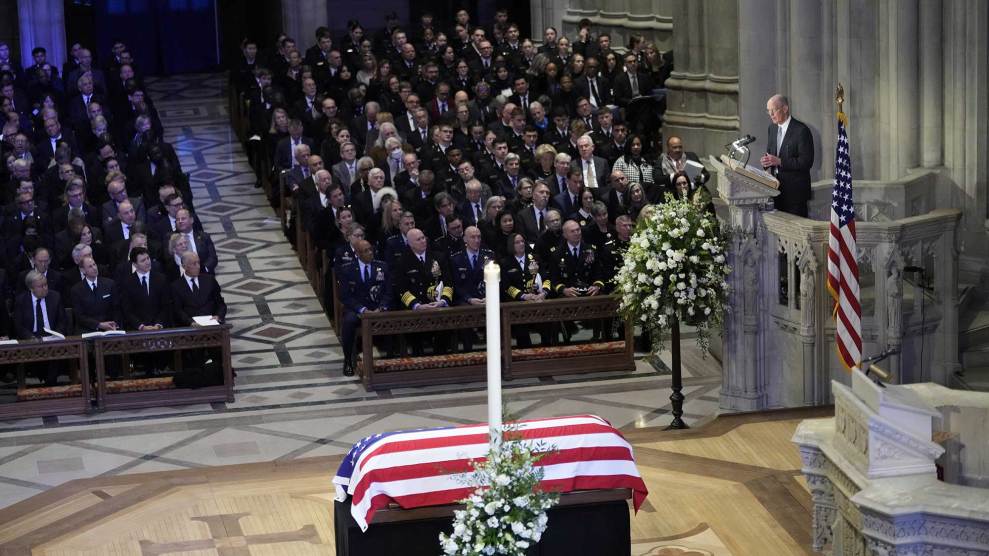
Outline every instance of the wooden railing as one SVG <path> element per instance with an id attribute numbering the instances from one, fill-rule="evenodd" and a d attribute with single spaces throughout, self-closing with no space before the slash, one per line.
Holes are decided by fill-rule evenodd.
<path id="1" fill-rule="evenodd" d="M 630 322 L 623 323 L 624 336 L 615 342 L 601 341 L 523 348 L 513 346 L 512 326 L 545 323 L 563 323 L 588 320 L 617 318 L 618 299 L 611 296 L 554 299 L 540 302 L 509 302 L 501 305 L 502 332 L 501 337 L 502 371 L 505 379 L 607 371 L 629 371 L 634 369 L 634 342 Z M 361 358 L 357 369 L 366 388 L 373 389 L 480 381 L 486 376 L 486 357 L 484 351 L 392 358 L 375 357 L 374 338 L 422 333 L 452 336 L 451 332 L 483 327 L 485 323 L 485 306 L 456 306 L 426 311 L 395 311 L 364 313 L 361 318 Z"/>
<path id="2" fill-rule="evenodd" d="M 97 403 L 99 409 L 119 409 L 216 402 L 233 402 L 233 371 L 231 363 L 230 334 L 231 325 L 225 324 L 217 326 L 182 328 L 130 333 L 125 335 L 99 337 L 94 342 L 94 351 L 96 363 Z M 205 362 L 213 351 L 213 364 L 221 367 L 221 384 L 190 388 L 175 387 L 176 383 L 158 385 L 148 384 L 149 389 L 116 389 L 107 374 L 107 363 L 109 356 L 188 351 L 203 351 L 197 357 Z M 184 362 L 182 357 L 174 357 L 175 374 L 184 373 Z M 204 367 L 199 372 L 207 372 Z"/>
<path id="3" fill-rule="evenodd" d="M 18 378 L 17 402 L 0 403 L 0 420 L 50 415 L 81 414 L 91 411 L 90 383 L 86 341 L 78 337 L 69 337 L 65 339 L 35 340 L 21 340 L 16 344 L 0 345 L 0 366 L 15 365 Z M 54 364 L 63 360 L 74 367 L 70 372 L 72 384 L 66 386 L 25 388 L 24 366 L 33 363 L 43 363 Z M 42 391 L 49 395 L 41 396 Z M 33 398 L 32 393 L 39 397 Z"/>

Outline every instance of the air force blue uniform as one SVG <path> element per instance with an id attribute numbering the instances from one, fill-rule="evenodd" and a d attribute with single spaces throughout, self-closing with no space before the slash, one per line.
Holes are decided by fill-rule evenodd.
<path id="1" fill-rule="evenodd" d="M 356 260 L 341 267 L 338 279 L 341 289 L 341 301 L 345 308 L 341 328 L 342 341 L 345 360 L 345 372 L 352 368 L 356 334 L 360 321 L 360 314 L 367 310 L 386 309 L 391 298 L 391 280 L 386 263 L 377 260 L 367 263 Z"/>

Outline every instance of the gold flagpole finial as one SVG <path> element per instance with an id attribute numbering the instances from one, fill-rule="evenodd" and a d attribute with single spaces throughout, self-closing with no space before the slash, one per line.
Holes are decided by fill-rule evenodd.
<path id="1" fill-rule="evenodd" d="M 843 114 L 844 93 L 844 89 L 841 83 L 839 82 L 836 89 L 835 96 L 835 101 L 837 104 L 838 112 Z"/>

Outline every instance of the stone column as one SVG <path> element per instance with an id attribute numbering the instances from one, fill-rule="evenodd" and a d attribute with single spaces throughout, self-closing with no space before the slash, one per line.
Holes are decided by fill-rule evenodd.
<path id="1" fill-rule="evenodd" d="M 315 43 L 315 32 L 316 28 L 327 25 L 329 20 L 328 15 L 328 2 L 317 0 L 282 0 L 282 7 L 283 29 L 286 34 L 296 40 L 299 50 L 304 53 L 307 48 Z"/>
<path id="2" fill-rule="evenodd" d="M 919 10 L 917 0 L 880 0 L 879 8 L 878 42 L 880 46 L 880 62 L 878 66 L 880 81 L 880 125 L 882 134 L 880 143 L 881 161 L 880 179 L 895 180 L 905 175 L 907 170 L 919 166 L 919 151 L 920 117 L 918 70 L 918 22 Z"/>
<path id="3" fill-rule="evenodd" d="M 944 116 L 943 95 L 943 47 L 942 16 L 943 9 L 941 0 L 924 0 L 920 3 L 919 30 L 920 80 L 921 85 L 920 98 L 921 124 L 921 163 L 925 168 L 939 167 L 943 161 L 943 120 Z"/>
<path id="4" fill-rule="evenodd" d="M 737 137 L 740 129 L 738 101 L 739 97 L 738 2 L 713 0 L 709 2 L 693 2 L 675 3 L 673 8 L 675 69 L 666 83 L 668 89 L 667 110 L 665 117 L 665 136 L 676 135 L 682 138 L 688 150 L 711 154 L 721 153 L 724 145 Z"/>
<path id="5" fill-rule="evenodd" d="M 40 46 L 45 48 L 47 52 L 47 59 L 52 66 L 60 68 L 67 57 L 64 17 L 64 3 L 60 0 L 24 0 L 17 2 L 22 63 L 22 67 L 27 67 L 34 64 L 30 51 L 35 47 Z"/>

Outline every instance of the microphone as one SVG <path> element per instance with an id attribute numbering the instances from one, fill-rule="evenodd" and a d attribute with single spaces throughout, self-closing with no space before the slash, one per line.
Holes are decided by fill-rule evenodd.
<path id="1" fill-rule="evenodd" d="M 755 137 L 747 134 L 733 142 L 732 146 L 737 149 L 743 147 L 756 141 Z"/>

